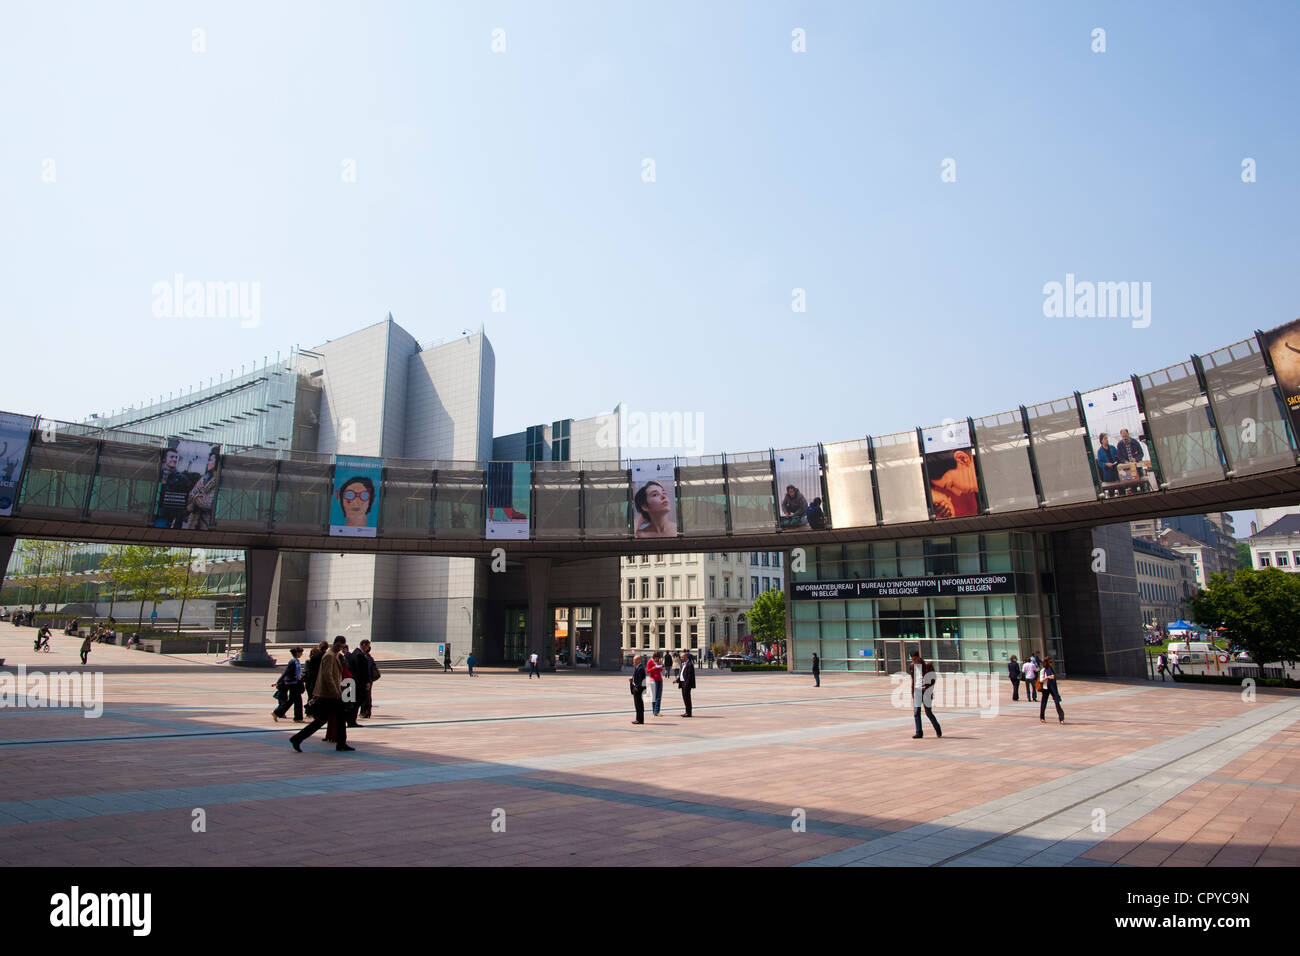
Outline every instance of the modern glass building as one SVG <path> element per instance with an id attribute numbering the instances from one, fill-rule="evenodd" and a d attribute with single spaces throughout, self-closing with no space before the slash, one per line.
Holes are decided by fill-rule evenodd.
<path id="1" fill-rule="evenodd" d="M 813 653 L 819 654 L 822 669 L 895 673 L 916 649 L 942 671 L 1003 671 L 1010 656 L 1045 650 L 1064 664 L 1059 611 L 1053 587 L 1053 549 L 1049 534 L 1002 532 L 808 548 L 804 561 L 796 561 L 790 571 L 790 648 L 795 669 L 810 669 Z M 853 583 L 855 588 L 812 586 Z"/>

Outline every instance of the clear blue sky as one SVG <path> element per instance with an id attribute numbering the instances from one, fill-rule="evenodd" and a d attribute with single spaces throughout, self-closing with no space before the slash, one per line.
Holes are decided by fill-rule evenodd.
<path id="1" fill-rule="evenodd" d="M 75 420 L 199 382 L 297 343 L 307 347 L 380 320 L 388 311 L 423 342 L 484 325 L 497 353 L 496 432 L 628 406 L 698 414 L 705 451 L 745 451 L 878 434 L 1043 401 L 1162 367 L 1300 316 L 1300 133 L 1295 52 L 1300 12 L 1297 3 L 466 3 L 5 3 L 0 48 L 0 291 L 7 348 L 0 408 Z M 1119 319 L 1045 319 L 1042 286 L 1071 272 L 1082 279 L 1152 283 L 1150 328 Z M 262 322 L 155 318 L 151 286 L 180 272 L 189 280 L 260 282 Z M 1241 182 L 1242 158 L 1256 159 L 1258 182 Z M 941 162 L 956 159 L 957 183 L 940 182 Z M 807 313 L 791 312 L 793 288 L 806 289 Z M 806 30 L 807 53 L 791 52 L 793 28 Z M 492 289 L 505 289 L 507 312 L 491 312 Z M 1106 53 L 1091 51 L 1093 28 L 1106 29 Z M 357 182 L 340 182 L 345 158 L 356 160 Z M 642 182 L 642 159 L 656 161 L 656 183 Z M 505 30 L 506 52 L 492 53 L 492 29 Z M 206 53 L 192 52 L 192 29 L 205 30 Z M 44 159 L 55 159 L 56 182 L 41 182 Z"/>

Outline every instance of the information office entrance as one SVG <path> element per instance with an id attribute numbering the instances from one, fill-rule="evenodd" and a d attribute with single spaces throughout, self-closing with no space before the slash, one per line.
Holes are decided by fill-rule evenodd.
<path id="1" fill-rule="evenodd" d="M 880 648 L 880 659 L 883 663 L 885 673 L 892 674 L 905 672 L 907 664 L 913 652 L 920 651 L 924 657 L 923 643 L 930 643 L 915 639 L 890 639 L 876 642 Z"/>
<path id="2" fill-rule="evenodd" d="M 506 607 L 505 612 L 504 642 L 502 663 L 507 666 L 521 666 L 528 655 L 527 618 L 527 607 Z"/>

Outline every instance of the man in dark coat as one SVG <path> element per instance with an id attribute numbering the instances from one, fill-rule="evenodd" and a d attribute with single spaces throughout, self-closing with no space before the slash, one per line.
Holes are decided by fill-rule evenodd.
<path id="1" fill-rule="evenodd" d="M 354 702 L 347 707 L 348 726 L 358 727 L 358 717 L 363 713 L 368 717 L 371 711 L 371 671 L 374 663 L 370 655 L 370 641 L 364 638 L 349 658 L 349 668 L 355 681 L 356 693 Z"/>
<path id="2" fill-rule="evenodd" d="M 682 693 L 685 712 L 679 716 L 683 717 L 692 717 L 691 691 L 695 688 L 695 677 L 693 660 L 687 652 L 682 652 L 680 656 L 681 668 L 676 682 Z"/>
<path id="3" fill-rule="evenodd" d="M 914 709 L 915 729 L 914 739 L 923 738 L 921 716 L 923 708 L 938 737 L 942 737 L 942 730 L 930 707 L 936 676 L 933 665 L 923 659 L 919 652 L 913 652 L 907 668 L 912 688 Z"/>
<path id="4" fill-rule="evenodd" d="M 304 682 L 304 670 L 301 658 L 303 651 L 302 647 L 295 647 L 291 649 L 291 658 L 277 683 L 277 688 L 281 691 L 282 696 L 279 704 L 272 714 L 276 721 L 285 716 L 291 702 L 294 708 L 294 722 L 303 722 L 303 702 L 302 697 Z"/>
<path id="5" fill-rule="evenodd" d="M 1020 682 L 1022 678 L 1021 666 L 1016 656 L 1012 655 L 1008 664 L 1008 674 L 1012 684 L 1013 692 L 1012 701 L 1019 701 L 1019 692 Z"/>
<path id="6" fill-rule="evenodd" d="M 633 698 L 636 718 L 632 723 L 636 724 L 644 724 L 644 704 L 642 695 L 644 694 L 646 678 L 646 669 L 641 655 L 635 655 L 633 659 L 634 671 L 630 681 L 630 689 Z"/>

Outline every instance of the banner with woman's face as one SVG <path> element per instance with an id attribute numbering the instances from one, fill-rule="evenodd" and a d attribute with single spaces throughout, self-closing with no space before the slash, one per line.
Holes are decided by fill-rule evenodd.
<path id="1" fill-rule="evenodd" d="M 1300 435 L 1300 318 L 1290 323 L 1260 335 L 1260 345 L 1267 352 L 1283 402 L 1288 411 L 1293 434 Z"/>
<path id="2" fill-rule="evenodd" d="M 154 527 L 165 528 L 206 530 L 210 527 L 219 477 L 220 446 L 209 442 L 171 438 L 160 454 L 160 473 Z"/>
<path id="3" fill-rule="evenodd" d="M 330 535 L 336 536 L 376 537 L 379 512 L 378 497 L 382 483 L 382 460 L 378 458 L 354 456 L 338 456 L 335 463 L 333 500 L 331 504 Z"/>
<path id="4" fill-rule="evenodd" d="M 978 473 L 975 466 L 973 445 L 968 422 L 961 421 L 922 430 L 924 453 L 924 466 L 936 519 L 973 516 L 980 513 Z"/>
<path id="5" fill-rule="evenodd" d="M 633 511 L 634 538 L 677 537 L 674 458 L 632 461 Z"/>

